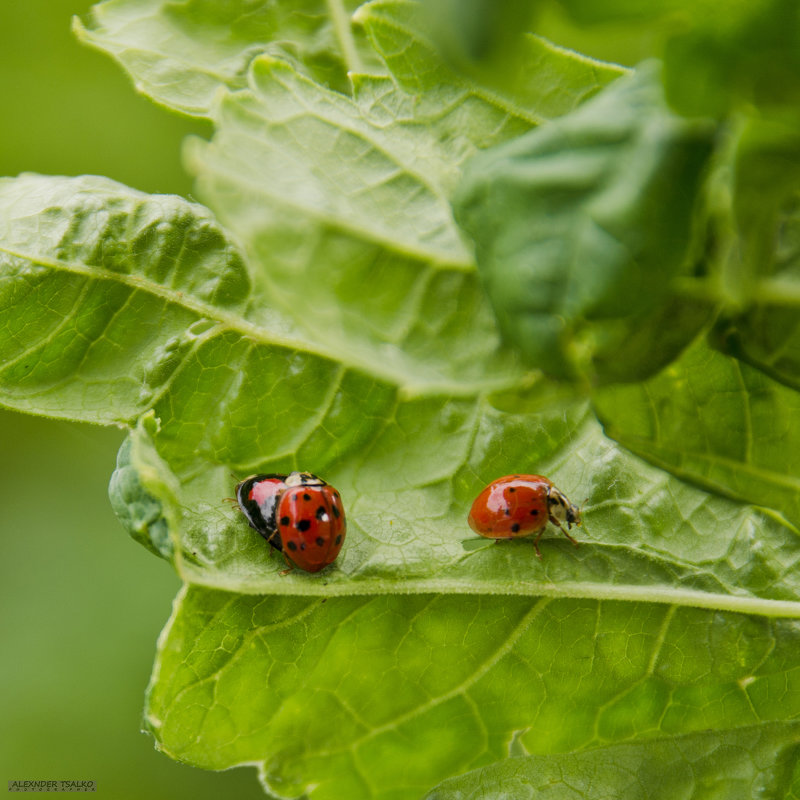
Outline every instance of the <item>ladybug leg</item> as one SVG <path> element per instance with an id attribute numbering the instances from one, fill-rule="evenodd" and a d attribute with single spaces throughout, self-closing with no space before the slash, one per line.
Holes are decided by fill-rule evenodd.
<path id="1" fill-rule="evenodd" d="M 284 559 L 287 565 L 287 569 L 281 571 L 279 575 L 284 576 L 290 573 L 294 570 L 295 566 L 289 559 L 284 552 Z"/>
<path id="2" fill-rule="evenodd" d="M 271 545 L 271 547 L 280 552 L 282 552 L 281 540 L 277 529 L 268 536 L 264 536 L 265 540 Z M 272 550 L 270 550 L 271 555 Z"/>
<path id="3" fill-rule="evenodd" d="M 558 527 L 563 534 L 576 548 L 580 545 L 561 524 L 558 519 L 551 515 L 549 517 L 549 521 Z"/>
<path id="4" fill-rule="evenodd" d="M 535 550 L 536 555 L 540 560 L 544 560 L 538 546 L 539 539 L 541 538 L 544 528 L 537 533 L 537 535 L 533 541 L 533 545 Z"/>

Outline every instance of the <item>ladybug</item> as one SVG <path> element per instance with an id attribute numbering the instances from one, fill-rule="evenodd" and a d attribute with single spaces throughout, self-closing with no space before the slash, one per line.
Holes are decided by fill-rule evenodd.
<path id="1" fill-rule="evenodd" d="M 517 474 L 500 478 L 486 486 L 473 502 L 468 518 L 469 525 L 479 535 L 497 540 L 531 536 L 535 536 L 533 543 L 537 557 L 542 558 L 538 546 L 538 542 L 549 521 L 558 527 L 577 548 L 578 544 L 561 524 L 566 524 L 568 528 L 581 524 L 581 512 L 548 478 L 538 475 L 521 475 Z"/>
<path id="2" fill-rule="evenodd" d="M 250 526 L 263 536 L 271 546 L 283 553 L 290 567 L 296 566 L 308 572 L 317 572 L 333 562 L 340 552 L 346 534 L 346 520 L 339 492 L 327 482 L 308 472 L 293 472 L 289 474 L 262 474 L 249 477 L 236 485 L 236 499 Z"/>

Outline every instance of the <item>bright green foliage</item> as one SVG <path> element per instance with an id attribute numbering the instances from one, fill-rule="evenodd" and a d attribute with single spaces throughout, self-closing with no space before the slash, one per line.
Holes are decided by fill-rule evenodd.
<path id="1" fill-rule="evenodd" d="M 428 7 L 412 0 L 374 0 L 360 8 L 355 19 L 363 25 L 391 72 L 392 76 L 405 91 L 415 95 L 431 93 L 428 97 L 442 105 L 450 105 L 449 95 L 454 91 L 463 96 L 474 95 L 523 119 L 538 123 L 567 113 L 624 72 L 620 67 L 584 57 L 527 33 L 519 25 L 529 15 L 516 0 L 511 4 L 471 3 L 472 8 L 465 9 L 463 4 L 443 0 Z M 497 59 L 466 59 L 464 53 L 456 53 L 456 63 L 442 55 L 441 47 L 448 48 L 444 36 L 464 34 L 464 29 L 452 31 L 452 19 L 459 16 L 464 27 L 471 23 L 476 30 L 484 30 L 487 24 L 486 16 L 476 17 L 481 12 L 490 17 L 496 36 L 506 43 L 496 42 L 490 55 L 496 51 Z M 437 4 L 441 7 L 442 19 L 435 13 Z M 461 51 L 464 46 L 454 45 L 454 50 Z M 509 29 L 516 22 L 517 28 Z"/>
<path id="2" fill-rule="evenodd" d="M 143 93 L 176 110 L 210 117 L 214 137 L 187 143 L 186 161 L 206 208 L 175 197 L 147 196 L 101 178 L 22 177 L 0 182 L 0 400 L 17 410 L 129 427 L 109 489 L 116 514 L 134 539 L 173 564 L 186 583 L 162 638 L 147 701 L 146 722 L 160 748 L 179 760 L 214 769 L 256 763 L 270 796 L 355 800 L 500 796 L 508 785 L 515 800 L 540 781 L 556 797 L 703 797 L 702 790 L 791 796 L 797 759 L 800 587 L 798 424 L 795 130 L 791 115 L 725 117 L 715 106 L 700 120 L 680 117 L 665 104 L 657 66 L 617 79 L 623 70 L 563 50 L 523 30 L 529 11 L 516 2 L 488 23 L 486 49 L 477 41 L 490 6 L 476 1 L 449 42 L 417 1 L 395 0 L 356 3 L 218 3 L 111 0 L 98 6 L 87 40 L 119 59 Z M 350 528 L 340 559 L 320 574 L 291 573 L 226 498 L 248 473 L 312 469 L 341 490 Z M 525 539 L 496 544 L 473 535 L 465 521 L 470 502 L 485 483 L 505 473 L 545 473 L 584 510 L 578 550 L 553 529 L 542 542 L 542 562 Z M 571 379 L 559 385 L 539 368 Z"/>
<path id="3" fill-rule="evenodd" d="M 504 761 L 508 755 L 537 754 L 531 766 L 558 775 L 584 797 L 681 797 L 693 779 L 704 785 L 728 781 L 742 789 L 759 783 L 788 789 L 800 734 L 795 720 L 800 712 L 800 645 L 796 623 L 663 605 L 505 597 L 404 596 L 336 598 L 323 602 L 301 598 L 247 597 L 190 588 L 164 632 L 145 719 L 169 754 L 214 768 L 263 758 L 262 777 L 268 787 L 295 798 L 314 785 L 311 797 L 338 800 L 343 797 L 418 798 L 445 776 L 495 763 L 502 778 L 519 770 L 518 759 Z M 460 779 L 469 797 L 496 797 L 497 785 L 480 773 Z M 643 773 L 625 774 L 636 761 L 645 761 Z M 641 794 L 630 793 L 631 778 L 638 778 Z M 742 791 L 727 797 L 759 796 Z M 741 762 L 731 771 L 736 751 Z"/>
<path id="4" fill-rule="evenodd" d="M 183 359 L 208 336 L 207 313 L 238 315 L 249 300 L 250 280 L 242 260 L 206 209 L 172 196 L 149 197 L 102 178 L 62 179 L 28 175 L 0 182 L 0 214 L 4 222 L 2 242 L 2 339 L 0 343 L 0 373 L 6 406 L 25 411 L 108 424 L 134 421 L 152 405 Z"/>
<path id="5" fill-rule="evenodd" d="M 378 67 L 378 60 L 357 31 L 351 30 L 348 16 L 359 4 L 358 0 L 299 0 L 188 0 L 179 3 L 162 0 L 109 0 L 95 6 L 90 24 L 86 27 L 77 19 L 74 24 L 77 35 L 88 44 L 113 54 L 133 77 L 138 90 L 167 107 L 196 116 L 209 116 L 218 90 L 222 87 L 236 89 L 245 85 L 249 63 L 260 54 L 268 53 L 294 64 L 323 85 L 340 90 L 347 88 L 347 71 Z"/>

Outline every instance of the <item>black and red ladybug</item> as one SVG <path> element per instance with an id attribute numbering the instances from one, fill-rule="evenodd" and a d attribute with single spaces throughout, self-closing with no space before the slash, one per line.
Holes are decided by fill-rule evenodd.
<path id="1" fill-rule="evenodd" d="M 340 552 L 346 533 L 346 517 L 339 492 L 324 480 L 308 472 L 293 472 L 289 474 L 261 474 L 248 477 L 236 485 L 236 499 L 250 526 L 263 536 L 272 547 L 282 552 L 289 563 L 309 572 L 317 572 L 333 562 Z"/>
<path id="2" fill-rule="evenodd" d="M 469 525 L 479 535 L 497 540 L 503 539 L 534 536 L 533 544 L 537 556 L 541 559 L 538 542 L 549 521 L 559 528 L 564 535 L 577 547 L 578 544 L 563 526 L 581 525 L 581 512 L 548 478 L 538 475 L 517 474 L 499 478 L 485 487 L 473 502 L 468 518 Z"/>

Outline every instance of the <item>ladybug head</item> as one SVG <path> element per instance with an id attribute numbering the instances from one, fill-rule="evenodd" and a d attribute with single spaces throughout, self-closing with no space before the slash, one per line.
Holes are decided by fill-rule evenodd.
<path id="1" fill-rule="evenodd" d="M 548 501 L 550 513 L 558 520 L 567 524 L 570 529 L 574 525 L 581 525 L 581 512 L 580 508 L 572 503 L 560 490 L 553 486 L 548 493 Z"/>
<path id="2" fill-rule="evenodd" d="M 310 472 L 292 472 L 286 477 L 285 482 L 287 486 L 321 486 L 326 485 L 326 482 Z"/>

